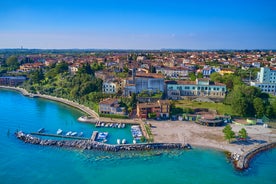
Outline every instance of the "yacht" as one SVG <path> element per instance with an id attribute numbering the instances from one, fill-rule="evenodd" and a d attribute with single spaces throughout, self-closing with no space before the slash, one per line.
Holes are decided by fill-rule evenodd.
<path id="1" fill-rule="evenodd" d="M 58 129 L 56 133 L 58 134 L 56 135 L 61 135 L 63 131 L 64 130 Z"/>

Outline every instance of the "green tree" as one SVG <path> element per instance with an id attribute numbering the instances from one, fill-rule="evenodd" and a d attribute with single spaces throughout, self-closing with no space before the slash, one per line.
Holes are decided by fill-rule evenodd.
<path id="1" fill-rule="evenodd" d="M 239 138 L 243 139 L 247 139 L 248 135 L 246 130 L 243 128 L 238 132 Z"/>
<path id="2" fill-rule="evenodd" d="M 265 107 L 262 99 L 258 97 L 253 100 L 253 104 L 256 114 L 257 117 L 260 118 L 264 115 L 265 111 Z"/>
<path id="3" fill-rule="evenodd" d="M 94 77 L 94 72 L 91 67 L 90 64 L 87 63 L 85 64 L 81 67 L 79 68 L 78 73 L 81 74 L 86 74 L 93 75 Z"/>
<path id="4" fill-rule="evenodd" d="M 64 62 L 60 62 L 62 63 L 58 63 L 55 67 L 55 69 L 57 74 L 65 72 L 68 72 L 68 64 Z"/>
<path id="5" fill-rule="evenodd" d="M 197 78 L 203 78 L 204 77 L 202 72 L 198 72 L 200 73 L 197 73 Z"/>
<path id="6" fill-rule="evenodd" d="M 215 72 L 210 75 L 210 79 L 215 82 L 223 82 L 223 81 L 222 77 L 219 73 Z"/>
<path id="7" fill-rule="evenodd" d="M 42 70 L 43 69 L 39 69 L 39 70 L 32 71 L 29 76 L 31 83 L 35 84 L 39 84 L 43 79 L 44 81 L 44 74 Z"/>
<path id="8" fill-rule="evenodd" d="M 191 81 L 195 81 L 196 80 L 196 76 L 194 72 L 190 72 L 192 73 L 189 73 L 189 77 Z"/>
<path id="9" fill-rule="evenodd" d="M 228 139 L 229 144 L 234 137 L 235 139 L 235 132 L 231 130 L 233 129 L 231 127 L 228 123 L 228 126 L 227 124 L 223 130 L 224 136 L 224 137 L 227 141 Z"/>
<path id="10" fill-rule="evenodd" d="M 137 100 L 137 96 L 134 92 L 133 94 L 132 92 L 131 99 L 132 108 L 135 108 L 136 106 Z"/>
<path id="11" fill-rule="evenodd" d="M 8 70 L 12 71 L 17 69 L 18 68 L 20 64 L 19 65 L 18 58 L 15 56 L 11 56 L 5 61 L 7 62 L 5 62 L 8 68 Z"/>

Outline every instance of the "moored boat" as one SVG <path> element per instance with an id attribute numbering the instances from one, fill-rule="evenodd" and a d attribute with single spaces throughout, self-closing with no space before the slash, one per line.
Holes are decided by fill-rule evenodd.
<path id="1" fill-rule="evenodd" d="M 83 132 L 80 132 L 78 136 L 81 137 L 83 136 Z"/>
<path id="2" fill-rule="evenodd" d="M 136 144 L 136 139 L 133 139 L 133 144 Z"/>
<path id="3" fill-rule="evenodd" d="M 71 136 L 75 136 L 79 133 L 76 132 L 73 132 L 72 131 Z"/>
<path id="4" fill-rule="evenodd" d="M 121 140 L 119 139 L 117 139 L 117 144 L 121 144 Z"/>
<path id="5" fill-rule="evenodd" d="M 64 130 L 58 129 L 56 133 L 58 134 L 56 135 L 61 135 L 63 131 Z"/>
<path id="6" fill-rule="evenodd" d="M 67 136 L 71 136 L 72 135 L 72 131 L 70 131 L 65 134 Z"/>
<path id="7" fill-rule="evenodd" d="M 122 144 L 126 144 L 126 139 L 123 139 L 122 142 Z"/>
<path id="8" fill-rule="evenodd" d="M 38 133 L 44 133 L 45 131 L 45 129 L 44 128 L 40 128 L 38 131 Z"/>

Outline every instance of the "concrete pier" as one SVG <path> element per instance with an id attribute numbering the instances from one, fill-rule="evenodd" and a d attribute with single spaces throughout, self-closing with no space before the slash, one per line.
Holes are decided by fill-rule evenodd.
<path id="1" fill-rule="evenodd" d="M 98 133 L 98 131 L 93 131 L 92 136 L 91 134 L 91 139 L 89 140 L 95 141 L 97 137 Z"/>

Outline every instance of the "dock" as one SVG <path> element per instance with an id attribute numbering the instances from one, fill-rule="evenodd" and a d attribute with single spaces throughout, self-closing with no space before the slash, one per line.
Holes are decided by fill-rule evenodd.
<path id="1" fill-rule="evenodd" d="M 43 133 L 33 132 L 29 134 L 34 135 L 45 136 L 52 137 L 67 138 L 73 139 L 84 140 L 88 140 L 89 138 L 82 137 L 72 136 L 61 135 L 55 134 L 51 134 Z"/>
<path id="2" fill-rule="evenodd" d="M 92 136 L 91 134 L 91 139 L 89 140 L 95 141 L 97 137 L 98 133 L 98 131 L 93 131 Z"/>

